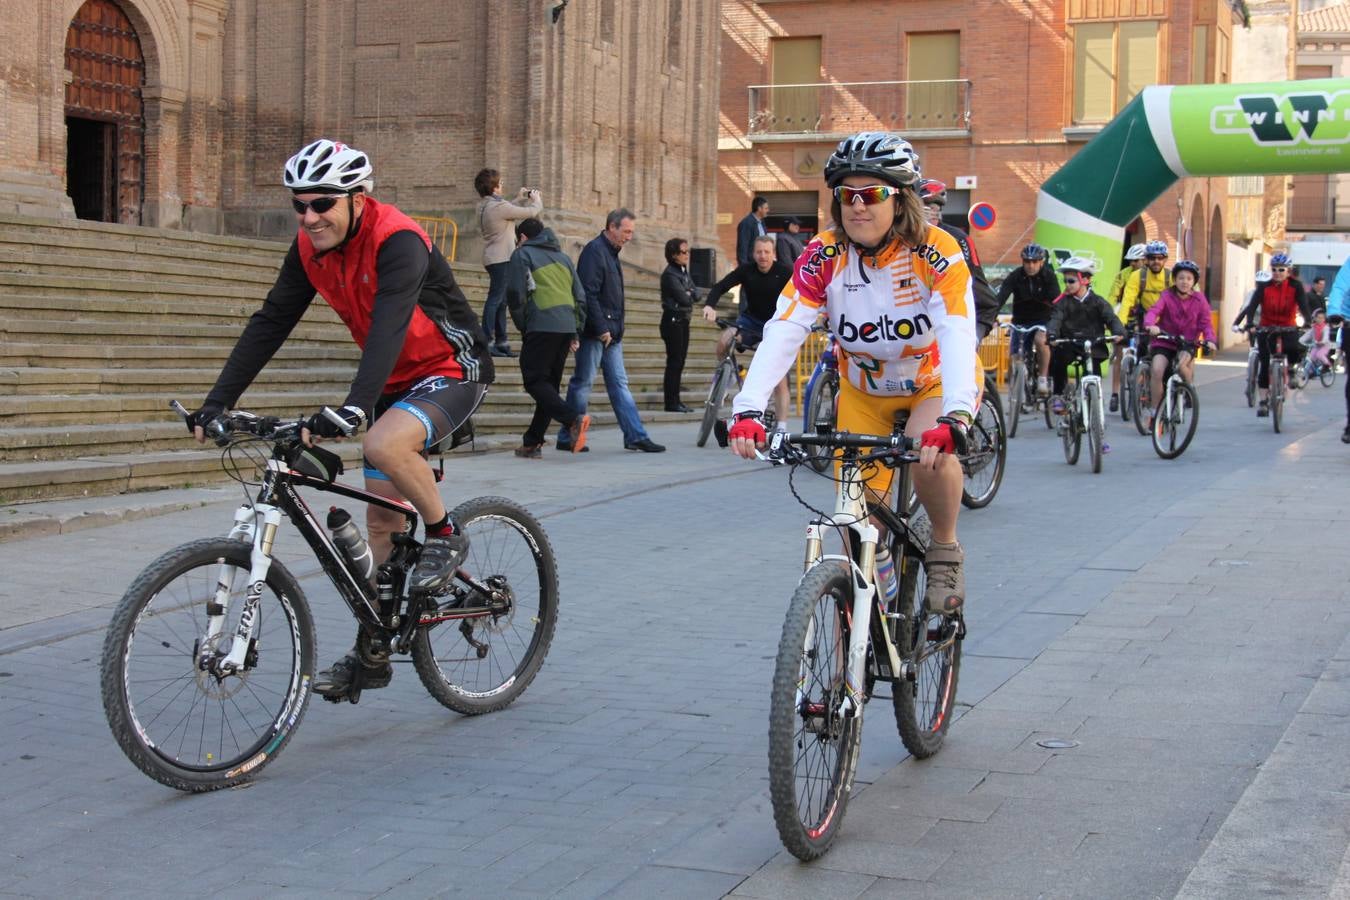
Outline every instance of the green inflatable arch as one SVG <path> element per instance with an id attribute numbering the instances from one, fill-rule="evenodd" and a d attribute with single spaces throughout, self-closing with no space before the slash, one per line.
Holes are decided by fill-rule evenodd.
<path id="1" fill-rule="evenodd" d="M 1042 186 L 1038 196 L 1035 241 L 1059 253 L 1084 256 L 1098 260 L 1097 283 L 1109 285 L 1120 267 L 1126 227 L 1180 177 L 1350 172 L 1350 79 L 1319 79 L 1278 83 L 1153 86 L 1143 89 L 1126 108 Z"/>

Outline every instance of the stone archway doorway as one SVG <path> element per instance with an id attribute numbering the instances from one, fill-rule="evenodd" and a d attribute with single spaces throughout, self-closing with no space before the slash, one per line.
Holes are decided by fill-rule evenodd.
<path id="1" fill-rule="evenodd" d="M 115 0 L 86 0 L 67 29 L 64 63 L 72 76 L 65 89 L 65 117 L 67 129 L 67 189 L 79 218 L 140 225 L 144 182 L 144 148 L 145 126 L 142 92 L 145 82 L 145 63 L 136 29 Z"/>

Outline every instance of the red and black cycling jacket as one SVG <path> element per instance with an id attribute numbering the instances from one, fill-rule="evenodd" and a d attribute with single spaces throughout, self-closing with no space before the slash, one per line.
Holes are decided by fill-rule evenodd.
<path id="1" fill-rule="evenodd" d="M 1300 283 L 1290 277 L 1282 282 L 1270 282 L 1255 291 L 1254 305 L 1260 307 L 1260 322 L 1263 327 L 1296 327 L 1296 315 L 1302 311 L 1307 319 L 1306 299 Z"/>

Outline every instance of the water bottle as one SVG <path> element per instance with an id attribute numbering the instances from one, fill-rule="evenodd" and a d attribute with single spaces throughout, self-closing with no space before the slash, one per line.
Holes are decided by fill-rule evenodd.
<path id="1" fill-rule="evenodd" d="M 896 579 L 894 560 L 888 547 L 883 543 L 878 546 L 875 556 L 875 564 L 877 575 L 877 586 L 886 607 L 890 609 L 898 594 L 898 583 Z"/>
<path id="2" fill-rule="evenodd" d="M 326 523 L 332 534 L 334 542 L 357 576 L 369 584 L 375 570 L 373 555 L 366 540 L 353 522 L 349 513 L 343 509 L 336 507 L 331 507 Z"/>

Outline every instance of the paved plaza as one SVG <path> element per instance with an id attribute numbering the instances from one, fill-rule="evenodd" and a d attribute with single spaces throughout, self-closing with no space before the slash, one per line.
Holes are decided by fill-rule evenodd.
<path id="1" fill-rule="evenodd" d="M 151 782 L 125 759 L 109 733 L 99 698 L 98 665 L 105 626 L 123 589 L 148 561 L 175 544 L 228 530 L 238 487 L 43 505 L 0 512 L 10 522 L 0 555 L 0 793 L 4 800 L 0 895 L 52 897 L 480 897 L 875 898 L 1350 897 L 1350 564 L 1343 549 L 1350 516 L 1342 386 L 1312 385 L 1293 398 L 1280 436 L 1244 406 L 1238 357 L 1199 368 L 1201 415 L 1197 440 L 1178 461 L 1164 461 L 1118 417 L 1110 421 L 1104 473 L 1065 465 L 1057 438 L 1037 420 L 1023 421 L 1000 494 L 986 510 L 963 511 L 959 532 L 967 550 L 968 624 L 956 719 L 942 752 L 924 763 L 906 757 L 883 686 L 867 711 L 858 779 L 839 840 L 823 860 L 804 865 L 781 849 L 771 816 L 767 776 L 768 687 L 786 602 L 800 574 L 805 511 L 789 493 L 786 472 L 693 446 L 695 423 L 652 427 L 666 455 L 625 453 L 616 430 L 594 431 L 591 454 L 526 461 L 502 452 L 452 460 L 443 489 L 451 502 L 481 494 L 511 495 L 540 514 L 560 561 L 561 603 L 557 635 L 541 675 L 509 710 L 471 719 L 452 714 L 429 697 L 408 665 L 355 706 L 314 702 L 286 751 L 246 787 L 189 797 Z M 285 533 L 279 555 L 298 574 L 316 614 L 322 666 L 350 646 L 352 620 L 294 532 Z M 806 499 L 826 505 L 830 485 L 801 471 L 796 485 Z M 1050 737 L 1077 742 L 1065 750 L 1039 746 Z"/>

